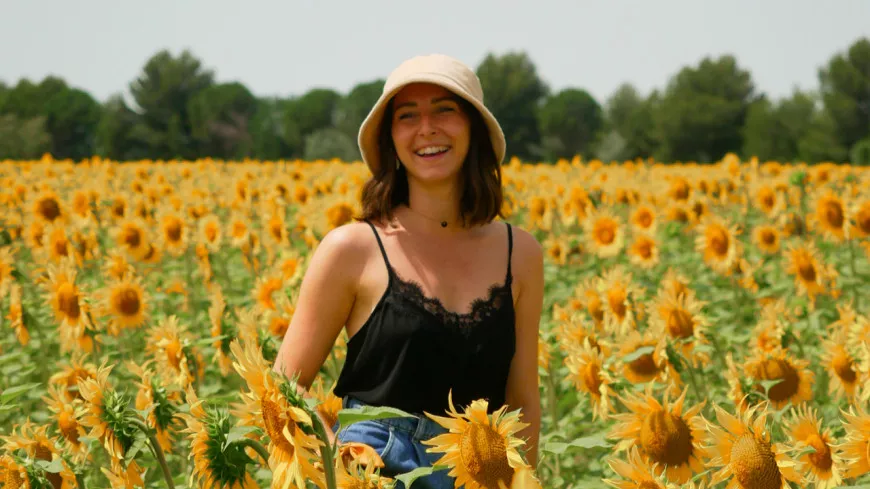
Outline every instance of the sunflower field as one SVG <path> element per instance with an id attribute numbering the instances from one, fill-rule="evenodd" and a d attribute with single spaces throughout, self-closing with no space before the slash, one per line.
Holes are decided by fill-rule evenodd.
<path id="1" fill-rule="evenodd" d="M 539 374 L 543 411 L 537 470 L 530 470 L 521 438 L 522 413 L 478 401 L 460 411 L 430 414 L 452 432 L 431 447 L 443 457 L 432 470 L 447 470 L 469 489 L 572 488 L 670 489 L 678 487 L 744 489 L 870 487 L 870 173 L 861 166 L 743 161 L 731 153 L 713 164 L 561 160 L 552 165 L 513 161 L 504 166 L 505 220 L 536 234 L 545 252 L 546 293 L 539 346 Z M 405 488 L 425 472 L 380 477 L 380 454 L 361 444 L 329 444 L 323 425 L 401 415 L 390 409 L 344 409 L 330 390 L 341 368 L 347 338 L 342 334 L 308 396 L 298 394 L 292 381 L 272 373 L 272 363 L 293 313 L 296 295 L 310 255 L 326 233 L 352 220 L 368 170 L 361 162 L 319 161 L 59 161 L 48 156 L 36 161 L 0 161 L 0 488 Z"/>

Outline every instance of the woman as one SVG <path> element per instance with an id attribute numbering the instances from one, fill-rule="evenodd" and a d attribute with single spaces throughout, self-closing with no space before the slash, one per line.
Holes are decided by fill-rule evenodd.
<path id="1" fill-rule="evenodd" d="M 502 206 L 501 167 L 505 150 L 504 136 L 497 121 L 482 103 L 483 91 L 474 72 L 457 60 L 440 54 L 412 58 L 399 66 L 388 78 L 381 96 L 360 128 L 359 146 L 372 175 L 362 191 L 362 221 L 342 226 L 325 235 L 312 257 L 300 289 L 296 309 L 276 360 L 275 370 L 287 376 L 299 375 L 299 385 L 309 388 L 344 326 L 349 339 L 346 361 L 334 391 L 347 407 L 365 405 L 394 406 L 416 417 L 359 422 L 339 432 L 339 441 L 364 443 L 372 446 L 385 463 L 382 474 L 393 475 L 433 464 L 441 455 L 426 452 L 425 440 L 446 431 L 423 414 L 445 415 L 449 395 L 459 411 L 475 399 L 487 399 L 491 411 L 508 404 L 509 410 L 522 409 L 522 421 L 530 425 L 517 435 L 527 440 L 527 460 L 535 468 L 540 417 L 537 365 L 538 331 L 543 299 L 543 254 L 533 235 L 496 220 Z M 419 480 L 424 487 L 453 488 L 453 479 L 443 470 Z"/>

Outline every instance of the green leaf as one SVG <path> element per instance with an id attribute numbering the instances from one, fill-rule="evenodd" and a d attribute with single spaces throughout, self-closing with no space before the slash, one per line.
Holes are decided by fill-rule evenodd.
<path id="1" fill-rule="evenodd" d="M 146 447 L 146 438 L 143 436 L 137 436 L 135 440 L 131 446 L 124 455 L 127 460 L 133 460 L 137 454 L 141 451 Z"/>
<path id="2" fill-rule="evenodd" d="M 50 473 L 58 473 L 63 472 L 64 468 L 60 458 L 56 458 L 50 462 L 43 460 L 38 460 L 34 463 L 43 470 Z"/>
<path id="3" fill-rule="evenodd" d="M 653 346 L 644 346 L 622 357 L 622 362 L 629 363 L 639 358 L 644 355 L 652 353 L 656 348 Z"/>
<path id="4" fill-rule="evenodd" d="M 547 442 L 542 448 L 543 451 L 549 452 L 555 454 L 562 454 L 569 448 L 583 448 L 587 449 L 596 448 L 609 448 L 613 445 L 606 440 L 606 432 L 601 432 L 596 434 L 579 438 L 571 442 L 566 443 L 562 442 Z"/>
<path id="5" fill-rule="evenodd" d="M 338 414 L 338 419 L 342 429 L 356 422 L 401 417 L 412 417 L 414 416 L 401 410 L 388 407 L 363 406 L 355 408 L 349 408 L 340 410 Z"/>
<path id="6" fill-rule="evenodd" d="M 0 394 L 0 403 L 4 404 L 41 385 L 40 383 L 31 383 L 12 387 L 5 390 Z"/>
<path id="7" fill-rule="evenodd" d="M 403 482 L 406 488 L 411 488 L 411 485 L 416 479 L 430 475 L 439 470 L 445 470 L 449 468 L 447 465 L 435 465 L 431 467 L 420 467 L 409 472 L 395 476 L 395 479 Z"/>
<path id="8" fill-rule="evenodd" d="M 237 426 L 230 429 L 230 430 L 223 445 L 224 449 L 234 442 L 235 442 L 245 437 L 249 433 L 258 429 L 252 426 Z"/>

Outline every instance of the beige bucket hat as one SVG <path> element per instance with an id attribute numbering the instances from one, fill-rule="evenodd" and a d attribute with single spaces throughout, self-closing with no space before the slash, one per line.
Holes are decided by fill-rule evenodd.
<path id="1" fill-rule="evenodd" d="M 360 127 L 358 143 L 363 159 L 373 174 L 377 174 L 381 166 L 379 147 L 379 135 L 382 119 L 388 103 L 404 86 L 413 83 L 425 82 L 439 85 L 468 101 L 479 111 L 485 121 L 496 158 L 499 164 L 503 161 L 506 145 L 504 134 L 501 127 L 496 119 L 483 103 L 483 90 L 479 79 L 473 70 L 459 60 L 443 54 L 430 54 L 410 58 L 397 67 L 386 80 L 382 94 Z"/>

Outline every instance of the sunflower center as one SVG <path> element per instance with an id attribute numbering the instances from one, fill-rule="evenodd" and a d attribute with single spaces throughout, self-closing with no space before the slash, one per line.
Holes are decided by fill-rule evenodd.
<path id="1" fill-rule="evenodd" d="M 817 276 L 815 267 L 811 260 L 804 258 L 800 258 L 798 265 L 798 272 L 800 276 L 804 281 L 809 282 L 814 282 Z"/>
<path id="2" fill-rule="evenodd" d="M 138 229 L 131 227 L 127 227 L 124 231 L 122 239 L 123 242 L 132 248 L 136 248 L 139 247 L 142 241 L 142 236 Z"/>
<path id="3" fill-rule="evenodd" d="M 781 474 L 777 465 L 774 454 L 769 445 L 747 433 L 734 442 L 730 452 L 731 468 L 741 487 L 756 489 L 779 489 L 781 485 Z"/>
<path id="4" fill-rule="evenodd" d="M 650 481 L 646 480 L 639 483 L 638 488 L 639 489 L 662 489 L 660 485 L 652 481 Z"/>
<path id="5" fill-rule="evenodd" d="M 54 247 L 55 255 L 60 256 L 68 256 L 68 242 L 65 236 L 60 236 L 55 238 L 54 243 Z"/>
<path id="6" fill-rule="evenodd" d="M 843 209 L 839 203 L 834 201 L 830 201 L 825 204 L 823 210 L 823 214 L 824 220 L 830 227 L 839 229 L 843 227 L 844 221 Z"/>
<path id="7" fill-rule="evenodd" d="M 590 297 L 587 303 L 587 308 L 590 315 L 597 323 L 603 322 L 603 317 L 604 313 L 601 300 L 596 296 L 594 297 Z"/>
<path id="8" fill-rule="evenodd" d="M 291 438 L 295 433 L 296 427 L 295 423 L 288 423 L 282 418 L 279 406 L 275 403 L 267 399 L 261 400 L 262 417 L 264 422 L 264 426 L 271 441 L 276 447 L 289 458 L 293 457 L 295 453 L 295 446 L 287 438 L 284 433 L 285 426 Z"/>
<path id="9" fill-rule="evenodd" d="M 721 257 L 727 255 L 730 242 L 728 234 L 725 230 L 717 227 L 708 231 L 708 240 L 709 248 L 717 255 Z"/>
<path id="10" fill-rule="evenodd" d="M 651 225 L 653 220 L 652 216 L 650 212 L 646 210 L 643 210 L 638 213 L 636 220 L 640 227 L 645 228 L 649 228 Z"/>
<path id="11" fill-rule="evenodd" d="M 628 368 L 636 374 L 645 378 L 651 378 L 658 374 L 659 368 L 654 359 L 652 353 L 648 353 L 643 355 L 642 355 L 628 364 Z M 640 346 L 646 346 L 645 344 Z"/>
<path id="12" fill-rule="evenodd" d="M 761 203 L 763 208 L 767 210 L 772 209 L 775 203 L 775 196 L 772 192 L 768 191 L 761 196 Z"/>
<path id="13" fill-rule="evenodd" d="M 793 366 L 783 359 L 767 359 L 755 366 L 753 373 L 753 377 L 760 380 L 780 380 L 780 382 L 770 388 L 768 392 L 768 396 L 772 401 L 779 402 L 786 401 L 797 393 L 799 385 L 799 377 L 797 372 Z M 759 384 L 758 389 L 763 389 Z"/>
<path id="14" fill-rule="evenodd" d="M 646 454 L 656 462 L 671 466 L 683 465 L 688 461 L 693 449 L 691 434 L 688 426 L 682 418 L 662 410 L 658 410 L 649 414 L 643 421 L 640 434 L 640 440 L 642 447 Z"/>
<path id="15" fill-rule="evenodd" d="M 667 328 L 673 338 L 687 338 L 692 336 L 694 331 L 694 321 L 692 315 L 684 309 L 677 308 L 669 311 L 667 318 Z"/>
<path id="16" fill-rule="evenodd" d="M 29 485 L 25 486 L 25 481 L 20 475 L 16 468 L 7 468 L 3 487 L 11 489 L 17 489 L 25 487 L 29 487 Z"/>
<path id="17" fill-rule="evenodd" d="M 812 434 L 806 441 L 808 445 L 815 449 L 814 453 L 809 454 L 809 458 L 811 462 L 816 468 L 827 471 L 832 467 L 833 463 L 829 447 L 825 441 L 817 434 Z"/>
<path id="18" fill-rule="evenodd" d="M 205 228 L 205 236 L 209 242 L 213 242 L 217 239 L 218 230 L 217 225 L 213 223 L 208 223 Z"/>
<path id="19" fill-rule="evenodd" d="M 244 222 L 240 221 L 241 220 L 237 220 L 233 222 L 232 229 L 232 236 L 235 238 L 240 238 L 244 236 L 247 232 L 247 227 Z"/>
<path id="20" fill-rule="evenodd" d="M 595 363 L 590 363 L 583 369 L 582 376 L 585 385 L 589 392 L 595 394 L 599 393 L 599 391 L 602 381 L 599 374 L 600 372 L 600 367 Z"/>
<path id="21" fill-rule="evenodd" d="M 627 309 L 625 304 L 626 300 L 626 296 L 625 291 L 621 288 L 615 288 L 608 291 L 608 303 L 615 316 L 620 320 L 626 316 Z"/>
<path id="22" fill-rule="evenodd" d="M 862 232 L 866 234 L 870 234 L 870 204 L 866 203 L 861 206 L 861 207 L 857 213 L 856 218 L 856 222 L 857 226 Z"/>
<path id="23" fill-rule="evenodd" d="M 180 370 L 181 363 L 182 351 L 181 344 L 177 341 L 169 341 L 164 348 L 167 359 L 174 369 Z"/>
<path id="24" fill-rule="evenodd" d="M 841 346 L 831 360 L 831 366 L 839 378 L 843 381 L 849 383 L 854 383 L 857 378 L 857 374 L 852 367 L 853 362 L 851 358 L 845 350 Z"/>
<path id="25" fill-rule="evenodd" d="M 165 229 L 166 235 L 168 239 L 172 242 L 176 242 L 180 241 L 182 233 L 182 226 L 181 222 L 177 219 L 172 219 L 166 224 Z"/>
<path id="26" fill-rule="evenodd" d="M 769 246 L 775 244 L 776 240 L 776 235 L 773 231 L 769 229 L 764 229 L 760 234 L 761 239 L 762 243 Z"/>
<path id="27" fill-rule="evenodd" d="M 123 288 L 116 292 L 115 299 L 116 310 L 125 316 L 133 316 L 139 313 L 141 307 L 139 295 L 135 289 L 129 288 Z"/>
<path id="28" fill-rule="evenodd" d="M 58 309 L 71 319 L 78 319 L 81 313 L 78 299 L 78 295 L 73 285 L 65 281 L 58 289 L 57 293 Z"/>
<path id="29" fill-rule="evenodd" d="M 74 445 L 79 445 L 79 433 L 77 429 L 78 424 L 73 415 L 66 411 L 64 411 L 59 413 L 57 420 L 59 429 L 64 438 Z"/>
<path id="30" fill-rule="evenodd" d="M 595 227 L 594 234 L 598 242 L 605 245 L 613 243 L 616 235 L 615 225 L 609 221 L 599 221 Z"/>
<path id="31" fill-rule="evenodd" d="M 54 221 L 60 214 L 60 207 L 57 201 L 53 198 L 49 197 L 41 200 L 38 205 L 38 211 L 40 215 L 44 218 L 49 221 Z"/>
<path id="32" fill-rule="evenodd" d="M 648 240 L 639 241 L 636 248 L 638 255 L 645 259 L 649 259 L 652 257 L 652 253 L 653 243 Z"/>
<path id="33" fill-rule="evenodd" d="M 509 464 L 504 437 L 488 425 L 482 425 L 478 423 L 471 423 L 462 435 L 460 441 L 460 454 L 463 465 L 473 480 L 485 487 L 499 487 L 499 480 L 506 484 L 510 483 L 514 472 Z"/>

